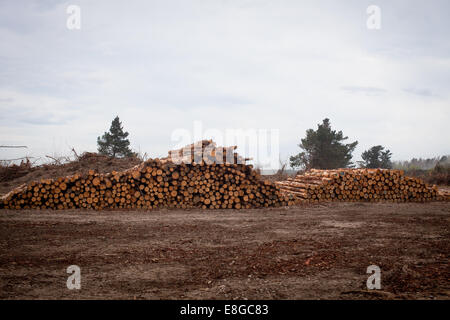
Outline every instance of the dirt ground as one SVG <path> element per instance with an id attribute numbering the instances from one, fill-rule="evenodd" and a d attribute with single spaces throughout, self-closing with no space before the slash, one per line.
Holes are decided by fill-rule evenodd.
<path id="1" fill-rule="evenodd" d="M 450 205 L 447 201 L 424 204 L 358 203 L 337 203 L 311 206 L 258 210 L 196 210 L 186 211 L 170 210 L 148 211 L 0 211 L 0 299 L 450 299 Z M 381 290 L 367 290 L 366 281 L 369 275 L 365 273 L 369 265 L 378 265 L 381 269 Z M 81 290 L 68 290 L 66 267 L 77 264 L 81 269 Z"/>

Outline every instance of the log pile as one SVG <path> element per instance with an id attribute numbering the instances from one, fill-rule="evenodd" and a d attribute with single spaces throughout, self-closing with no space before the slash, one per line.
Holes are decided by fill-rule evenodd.
<path id="1" fill-rule="evenodd" d="M 438 194 L 442 199 L 442 200 L 446 201 L 450 201 L 450 190 L 446 189 L 439 189 Z"/>
<path id="2" fill-rule="evenodd" d="M 298 175 L 285 181 L 276 182 L 284 194 L 292 196 L 302 202 L 345 201 L 382 201 L 405 202 L 409 201 L 422 202 L 437 200 L 444 200 L 442 196 L 438 194 L 437 187 L 426 184 L 421 179 L 405 176 L 402 170 L 372 169 L 348 169 L 322 170 L 312 169 L 303 174 Z"/>
<path id="3" fill-rule="evenodd" d="M 167 160 L 168 159 L 174 163 L 180 164 L 181 163 L 197 163 L 214 164 L 212 163 L 221 164 L 245 164 L 251 158 L 244 158 L 233 151 L 238 148 L 237 146 L 225 147 L 217 147 L 215 142 L 211 140 L 204 140 L 188 145 L 180 149 L 169 151 Z"/>
<path id="4" fill-rule="evenodd" d="M 84 208 L 88 209 L 139 208 L 147 209 L 160 208 L 223 208 L 234 209 L 280 206 L 289 204 L 288 198 L 282 195 L 279 189 L 273 184 L 267 181 L 262 181 L 260 175 L 249 165 L 238 162 L 247 160 L 234 153 L 235 147 L 218 149 L 212 141 L 200 141 L 201 148 L 196 144 L 194 153 L 186 150 L 194 151 L 194 145 L 178 150 L 169 152 L 169 157 L 161 159 L 151 159 L 125 171 L 100 174 L 92 170 L 83 175 L 79 174 L 53 179 L 44 179 L 20 186 L 0 199 L 0 208 L 9 209 L 61 209 Z M 216 163 L 209 161 L 211 157 L 223 157 L 231 151 L 233 162 Z M 177 158 L 192 160 L 201 153 L 200 161 L 173 161 Z"/>

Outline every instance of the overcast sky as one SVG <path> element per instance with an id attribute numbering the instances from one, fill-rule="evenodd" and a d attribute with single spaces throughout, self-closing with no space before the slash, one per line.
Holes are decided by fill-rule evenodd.
<path id="1" fill-rule="evenodd" d="M 353 159 L 359 161 L 361 152 L 380 143 L 391 150 L 395 160 L 450 154 L 449 132 L 450 114 L 450 4 L 448 0 L 413 1 L 409 0 L 289 1 L 240 0 L 120 1 L 60 1 L 48 0 L 28 1 L 0 0 L 0 144 L 28 145 L 28 150 L 0 150 L 0 159 L 29 155 L 37 157 L 54 154 L 67 154 L 73 146 L 78 151 L 96 151 L 96 138 L 109 128 L 112 119 L 118 114 L 129 133 L 132 148 L 148 153 L 151 157 L 164 156 L 175 143 L 170 138 L 175 129 L 192 130 L 194 120 L 202 121 L 204 129 L 279 129 L 281 159 L 300 151 L 297 145 L 308 128 L 314 128 L 326 117 L 330 118 L 332 126 L 359 143 Z M 66 25 L 68 5 L 78 5 L 81 9 L 81 30 L 69 30 Z M 381 8 L 381 30 L 369 30 L 366 25 L 368 6 L 374 4 Z"/>

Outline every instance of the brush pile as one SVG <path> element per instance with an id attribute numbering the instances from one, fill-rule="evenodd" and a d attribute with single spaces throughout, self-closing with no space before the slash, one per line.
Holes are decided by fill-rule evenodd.
<path id="1" fill-rule="evenodd" d="M 26 157 L 26 161 L 21 161 L 19 165 L 15 164 L 8 165 L 7 163 L 0 162 L 0 181 L 9 181 L 15 179 L 16 179 L 25 175 L 33 169 L 32 165 L 29 159 L 27 158 Z"/>
<path id="2" fill-rule="evenodd" d="M 404 202 L 408 201 L 423 202 L 443 199 L 438 193 L 437 187 L 426 184 L 421 179 L 404 176 L 403 171 L 399 170 L 375 169 L 348 169 L 322 170 L 312 169 L 302 175 L 298 175 L 285 181 L 276 182 L 285 195 L 290 195 L 303 202 L 340 201 L 376 201 L 385 200 L 396 202 Z"/>
<path id="3" fill-rule="evenodd" d="M 289 201 L 273 183 L 262 181 L 258 172 L 244 162 L 247 160 L 234 153 L 235 147 L 218 147 L 210 140 L 204 140 L 181 149 L 169 152 L 169 157 L 162 159 L 151 159 L 127 170 L 102 174 L 90 169 L 87 173 L 49 179 L 43 179 L 20 186 L 0 199 L 0 208 L 11 209 L 61 209 L 82 208 L 99 210 L 113 208 L 143 208 L 147 209 L 160 208 L 226 208 L 231 209 L 267 207 L 288 205 Z"/>

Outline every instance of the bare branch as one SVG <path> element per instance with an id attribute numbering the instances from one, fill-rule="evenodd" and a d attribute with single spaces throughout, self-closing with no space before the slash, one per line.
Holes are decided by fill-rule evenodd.
<path id="1" fill-rule="evenodd" d="M 80 157 L 79 156 L 73 147 L 71 150 L 74 154 L 77 160 L 79 160 Z"/>
<path id="2" fill-rule="evenodd" d="M 45 156 L 53 160 L 54 160 L 55 163 L 60 164 L 61 164 L 61 163 L 60 159 L 58 159 L 47 155 Z"/>

